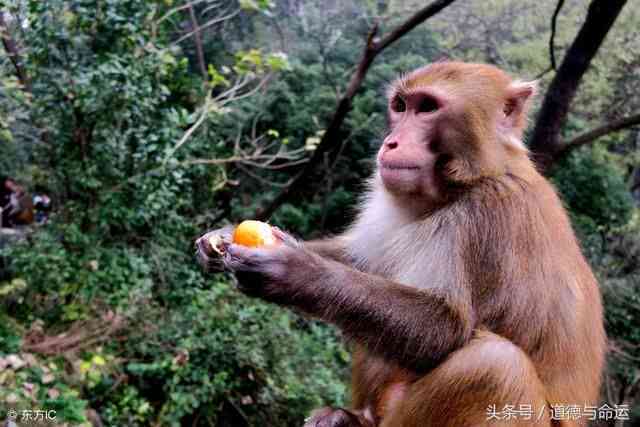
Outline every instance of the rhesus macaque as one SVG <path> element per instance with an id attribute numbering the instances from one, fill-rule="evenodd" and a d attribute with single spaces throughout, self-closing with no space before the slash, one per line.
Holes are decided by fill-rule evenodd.
<path id="1" fill-rule="evenodd" d="M 586 426 L 587 418 L 552 420 L 550 406 L 562 407 L 597 404 L 605 349 L 601 301 L 596 281 L 578 245 L 565 212 L 552 186 L 537 172 L 522 141 L 528 109 L 536 84 L 514 80 L 494 66 L 440 61 L 401 77 L 388 91 L 390 131 L 378 153 L 375 172 L 355 223 L 340 237 L 303 243 L 276 229 L 281 244 L 256 248 L 228 244 L 222 263 L 236 274 L 240 289 L 250 295 L 293 308 L 338 326 L 355 345 L 352 376 L 352 409 L 325 408 L 314 412 L 304 426 L 462 427 L 491 425 Z M 491 417 L 487 408 L 531 408 L 531 416 L 521 415 L 508 420 Z M 197 242 L 200 259 L 206 264 L 216 263 L 206 235 Z"/>

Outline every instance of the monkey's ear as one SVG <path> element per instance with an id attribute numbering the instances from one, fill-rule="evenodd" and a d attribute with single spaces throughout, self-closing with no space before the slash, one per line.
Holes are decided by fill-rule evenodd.
<path id="1" fill-rule="evenodd" d="M 531 81 L 527 82 L 519 81 L 513 81 L 507 91 L 507 97 L 503 106 L 502 117 L 500 121 L 500 126 L 501 130 L 505 135 L 508 141 L 519 142 L 517 145 L 522 145 L 521 139 L 524 128 L 526 124 L 527 114 L 529 108 L 532 100 L 537 92 L 537 81 Z"/>
<path id="2" fill-rule="evenodd" d="M 521 82 L 523 81 L 514 81 L 508 89 L 507 99 L 504 105 L 503 113 L 507 122 L 506 125 L 510 124 L 514 127 L 518 127 L 522 118 L 524 120 L 531 102 L 537 92 L 537 81 Z"/>

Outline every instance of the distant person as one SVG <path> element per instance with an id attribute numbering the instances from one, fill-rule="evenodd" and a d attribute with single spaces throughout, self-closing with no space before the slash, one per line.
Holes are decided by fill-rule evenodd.
<path id="1" fill-rule="evenodd" d="M 2 227 L 7 227 L 9 223 L 9 217 L 11 210 L 11 197 L 14 191 L 11 189 L 14 188 L 15 182 L 8 177 L 0 174 L 0 208 L 1 212 L 0 225 Z"/>
<path id="2" fill-rule="evenodd" d="M 48 193 L 47 189 L 40 185 L 36 185 L 34 189 L 32 200 L 33 200 L 33 204 L 35 217 L 35 222 L 40 225 L 45 224 L 48 220 L 51 209 L 51 200 L 47 193 Z"/>
<path id="3" fill-rule="evenodd" d="M 0 206 L 1 212 L 0 227 L 12 227 L 16 225 L 26 225 L 32 223 L 34 219 L 33 206 L 33 202 L 18 183 L 10 177 L 2 175 L 0 178 Z"/>

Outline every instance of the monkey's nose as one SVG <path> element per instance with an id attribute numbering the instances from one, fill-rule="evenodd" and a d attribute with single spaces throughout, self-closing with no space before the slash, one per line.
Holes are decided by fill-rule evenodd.
<path id="1" fill-rule="evenodd" d="M 393 140 L 385 142 L 385 146 L 387 149 L 388 150 L 392 150 L 398 147 L 398 143 L 396 140 Z"/>

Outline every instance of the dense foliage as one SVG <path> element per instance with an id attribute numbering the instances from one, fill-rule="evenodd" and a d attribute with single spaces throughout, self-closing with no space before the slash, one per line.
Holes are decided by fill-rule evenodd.
<path id="1" fill-rule="evenodd" d="M 29 80 L 21 82 L 9 57 L 0 57 L 0 170 L 32 189 L 42 188 L 54 199 L 54 211 L 48 224 L 28 229 L 24 238 L 0 239 L 0 400 L 25 408 L 52 407 L 71 425 L 87 424 L 98 416 L 105 425 L 298 425 L 314 406 L 345 403 L 348 352 L 334 329 L 238 294 L 227 275 L 204 276 L 193 256 L 193 239 L 206 229 L 251 216 L 284 185 L 316 145 L 351 72 L 373 18 L 382 17 L 382 30 L 388 30 L 407 17 L 411 3 L 352 1 L 343 2 L 242 0 L 193 2 L 193 16 L 184 2 L 144 0 L 25 0 L 6 4 L 9 31 L 20 47 L 20 64 Z M 370 155 L 384 130 L 384 87 L 397 74 L 441 57 L 444 51 L 459 58 L 490 61 L 529 78 L 546 68 L 548 19 L 532 11 L 541 5 L 550 16 L 555 2 L 493 0 L 472 5 L 462 2 L 403 38 L 377 59 L 355 101 L 344 127 L 339 155 L 328 157 L 306 193 L 280 208 L 272 221 L 304 237 L 339 231 L 349 220 L 364 178 L 371 172 Z M 584 247 L 602 283 L 612 352 L 605 400 L 615 403 L 636 403 L 640 384 L 640 245 L 637 201 L 630 190 L 638 167 L 637 132 L 621 132 L 570 154 L 553 169 L 553 179 L 565 200 Z M 638 45 L 638 11 L 626 10 L 606 45 L 611 61 L 600 55 L 579 96 L 591 100 L 589 111 L 579 102 L 565 131 L 568 136 L 585 131 L 610 115 L 609 104 L 622 113 L 638 110 L 640 95 L 628 92 L 640 70 L 640 60 L 628 52 Z M 564 49 L 578 28 L 586 2 L 568 1 L 556 43 Z M 194 31 L 194 16 L 203 31 Z"/>

